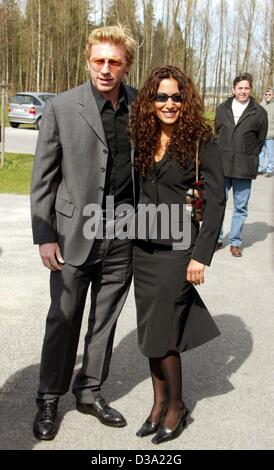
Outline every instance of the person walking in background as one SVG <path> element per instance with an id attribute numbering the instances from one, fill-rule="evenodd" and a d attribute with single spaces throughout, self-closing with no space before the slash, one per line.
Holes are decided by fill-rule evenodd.
<path id="1" fill-rule="evenodd" d="M 225 185 L 226 197 L 228 197 L 228 193 L 231 188 L 233 189 L 233 195 L 234 207 L 229 237 L 230 253 L 235 257 L 242 257 L 242 237 L 241 237 L 243 226 L 248 214 L 248 202 L 250 197 L 252 180 L 256 179 L 259 160 L 259 154 L 263 146 L 267 132 L 268 121 L 265 109 L 257 103 L 251 95 L 252 91 L 252 76 L 248 73 L 243 73 L 235 78 L 233 82 L 233 96 L 229 98 L 217 108 L 215 122 L 215 128 L 217 135 L 217 140 L 221 155 L 225 179 Z M 217 244 L 217 248 L 221 248 L 223 243 L 223 228 L 222 226 Z"/>
<path id="2" fill-rule="evenodd" d="M 268 130 L 265 142 L 259 156 L 259 161 L 258 174 L 260 175 L 264 173 L 266 177 L 271 177 L 273 173 L 274 169 L 274 88 L 267 88 L 264 94 L 264 99 L 261 103 L 262 107 L 266 110 L 268 117 Z"/>
<path id="3" fill-rule="evenodd" d="M 172 229 L 174 220 L 171 224 L 169 236 L 162 239 L 158 226 L 156 236 L 151 238 L 147 233 L 135 241 L 133 255 L 134 286 L 137 311 L 138 343 L 142 353 L 148 357 L 154 394 L 154 403 L 147 419 L 138 431 L 137 436 L 142 437 L 155 433 L 152 442 L 158 444 L 176 438 L 183 430 L 188 412 L 182 397 L 182 381 L 180 353 L 203 344 L 219 335 L 219 331 L 194 286 L 204 283 L 205 265 L 210 265 L 215 248 L 223 217 L 225 204 L 223 172 L 217 145 L 213 142 L 211 128 L 204 121 L 202 103 L 192 81 L 178 67 L 166 66 L 154 70 L 145 82 L 133 106 L 130 123 L 131 135 L 136 148 L 135 153 L 135 167 L 139 176 L 140 188 L 140 198 L 137 213 L 138 225 L 142 218 L 140 214 L 152 205 L 156 206 L 179 207 L 181 216 L 187 200 L 187 190 L 195 182 L 195 158 L 197 142 L 200 142 L 199 160 L 201 172 L 205 179 L 207 199 L 206 207 L 200 233 L 198 221 L 191 220 L 191 238 L 189 247 L 175 249 Z M 178 225 L 183 221 L 183 215 L 179 220 Z"/>
<path id="4" fill-rule="evenodd" d="M 135 41 L 128 31 L 118 25 L 95 29 L 88 38 L 85 54 L 90 80 L 78 87 L 56 96 L 48 105 L 43 117 L 39 134 L 33 173 L 31 199 L 32 223 L 34 243 L 39 245 L 39 251 L 44 265 L 51 270 L 50 281 L 51 304 L 47 319 L 40 369 L 40 383 L 37 398 L 38 411 L 33 426 L 35 438 L 48 440 L 54 438 L 58 430 L 57 413 L 58 400 L 69 388 L 75 363 L 82 318 L 88 289 L 91 283 L 91 307 L 82 365 L 73 384 L 77 411 L 97 417 L 102 424 L 115 427 L 126 426 L 126 421 L 122 414 L 108 405 L 101 395 L 101 387 L 108 374 L 116 323 L 128 293 L 132 276 L 132 244 L 131 240 L 110 239 L 106 237 L 110 224 L 116 224 L 116 219 L 110 220 L 106 219 L 106 196 L 113 196 L 115 208 L 122 203 L 134 204 L 133 174 L 132 170 L 133 156 L 127 131 L 130 106 L 136 96 L 136 90 L 121 83 L 132 63 L 135 49 Z M 85 236 L 83 228 L 87 219 L 83 210 L 92 203 L 101 208 L 100 215 L 104 230 L 102 238 Z"/>

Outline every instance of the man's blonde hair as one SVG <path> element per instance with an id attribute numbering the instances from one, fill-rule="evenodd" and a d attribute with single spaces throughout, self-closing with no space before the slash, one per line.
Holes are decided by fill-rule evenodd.
<path id="1" fill-rule="evenodd" d="M 113 26 L 106 26 L 94 29 L 90 34 L 87 41 L 85 49 L 85 56 L 86 60 L 89 60 L 91 53 L 91 49 L 93 45 L 101 43 L 108 42 L 116 45 L 120 44 L 125 47 L 128 64 L 131 65 L 133 61 L 134 56 L 136 47 L 136 42 L 133 37 L 128 27 L 118 24 Z"/>

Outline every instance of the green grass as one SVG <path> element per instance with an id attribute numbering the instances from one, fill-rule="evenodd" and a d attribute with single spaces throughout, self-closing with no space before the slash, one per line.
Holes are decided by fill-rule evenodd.
<path id="1" fill-rule="evenodd" d="M 204 113 L 205 118 L 209 120 L 211 125 L 214 127 L 215 113 L 216 112 L 208 112 L 210 111 Z"/>
<path id="2" fill-rule="evenodd" d="M 207 111 L 209 112 L 205 112 L 205 114 L 204 114 L 206 118 L 210 120 L 210 121 L 214 121 L 215 117 L 215 112 Z"/>
<path id="3" fill-rule="evenodd" d="M 212 128 L 212 129 L 214 133 L 214 124 L 215 116 L 215 112 L 209 112 L 209 111 L 204 113 L 204 117 L 208 120 L 208 122 Z"/>
<path id="4" fill-rule="evenodd" d="M 10 153 L 6 153 L 5 156 L 4 167 L 0 169 L 0 193 L 10 193 L 25 194 L 29 194 L 30 190 L 30 186 L 32 170 L 34 158 L 32 155 L 18 154 Z"/>
<path id="5" fill-rule="evenodd" d="M 31 155 L 20 154 L 6 153 L 5 158 L 4 167 L 0 169 L 0 193 L 6 193 L 29 194 L 31 177 L 34 157 Z M 205 117 L 210 120 L 213 125 L 215 114 L 214 112 L 206 112 Z M 7 113 L 6 115 L 6 121 L 7 119 Z M 5 124 L 8 125 L 8 122 Z M 29 125 L 25 125 L 29 127 Z"/>

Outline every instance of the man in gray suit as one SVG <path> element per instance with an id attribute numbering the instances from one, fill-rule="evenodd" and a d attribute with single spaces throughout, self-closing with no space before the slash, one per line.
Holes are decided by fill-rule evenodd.
<path id="1" fill-rule="evenodd" d="M 116 427 L 126 426 L 126 421 L 122 414 L 109 406 L 101 396 L 100 389 L 108 374 L 117 319 L 128 294 L 132 273 L 131 267 L 132 251 L 131 241 L 106 236 L 126 214 L 118 212 L 121 204 L 134 205 L 134 193 L 132 171 L 132 153 L 131 144 L 126 132 L 130 106 L 136 96 L 136 90 L 123 84 L 122 80 L 132 64 L 136 44 L 129 32 L 119 26 L 97 28 L 89 36 L 85 49 L 86 62 L 91 79 L 82 85 L 54 97 L 48 105 L 44 114 L 38 139 L 32 182 L 31 205 L 34 243 L 39 245 L 39 251 L 44 265 L 50 270 L 50 285 L 51 303 L 46 323 L 40 370 L 40 382 L 37 398 L 38 411 L 33 426 L 34 435 L 39 439 L 49 440 L 54 438 L 58 430 L 57 408 L 59 397 L 68 391 L 75 364 L 82 318 L 88 289 L 91 284 L 91 303 L 88 332 L 86 336 L 82 367 L 78 373 L 73 386 L 78 411 L 95 416 L 105 425 Z M 99 209 L 102 237 L 89 236 L 85 230 L 90 204 L 96 204 Z M 114 201 L 115 216 L 112 220 L 107 217 L 107 201 L 111 196 Z"/>

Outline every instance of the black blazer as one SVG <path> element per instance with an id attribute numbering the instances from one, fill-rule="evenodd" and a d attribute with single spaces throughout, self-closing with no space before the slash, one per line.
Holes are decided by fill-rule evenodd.
<path id="1" fill-rule="evenodd" d="M 200 173 L 205 179 L 205 185 L 207 201 L 203 220 L 200 230 L 198 225 L 192 222 L 192 258 L 204 264 L 209 265 L 211 261 L 216 245 L 224 215 L 225 207 L 224 180 L 223 172 L 218 148 L 216 143 L 210 141 L 201 145 L 199 158 L 201 162 L 200 167 Z M 195 164 L 192 160 L 187 167 L 183 168 L 177 159 L 164 156 L 160 163 L 153 169 L 149 173 L 145 178 L 139 177 L 140 187 L 140 196 L 136 219 L 140 221 L 140 216 L 142 211 L 146 211 L 148 204 L 153 204 L 158 207 L 162 202 L 169 207 L 173 204 L 180 204 L 179 223 L 182 224 L 183 220 L 183 204 L 186 204 L 186 193 L 195 179 Z M 179 240 L 174 240 L 170 231 L 168 239 L 160 239 L 160 229 L 157 224 L 157 237 L 150 240 L 150 236 L 148 226 L 144 240 L 163 245 L 171 245 Z"/>

